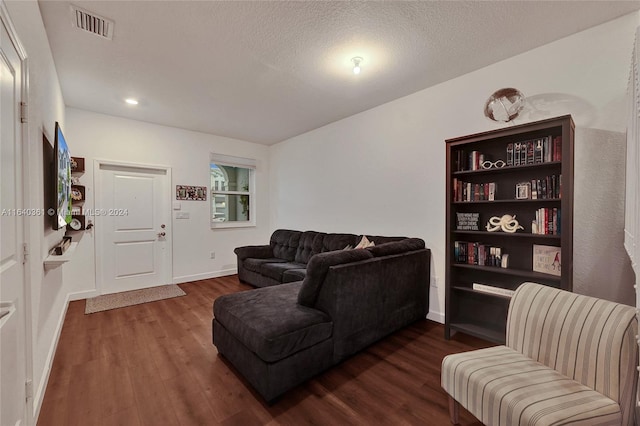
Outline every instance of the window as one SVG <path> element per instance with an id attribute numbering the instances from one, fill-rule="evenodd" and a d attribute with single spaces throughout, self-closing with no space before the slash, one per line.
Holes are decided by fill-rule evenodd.
<path id="1" fill-rule="evenodd" d="M 255 161 L 250 159 L 212 154 L 210 161 L 211 201 L 211 228 L 255 226 L 254 190 L 255 174 Z"/>

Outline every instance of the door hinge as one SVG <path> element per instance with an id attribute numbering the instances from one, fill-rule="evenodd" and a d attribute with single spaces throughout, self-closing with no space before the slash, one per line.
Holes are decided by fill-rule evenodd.
<path id="1" fill-rule="evenodd" d="M 27 401 L 33 398 L 33 381 L 30 379 L 29 379 L 25 381 L 25 397 Z"/>
<path id="2" fill-rule="evenodd" d="M 27 123 L 28 121 L 28 106 L 26 102 L 20 102 L 20 119 L 21 123 Z"/>
<path id="3" fill-rule="evenodd" d="M 25 264 L 27 263 L 29 254 L 28 243 L 24 242 L 26 243 L 23 243 L 23 264 Z"/>

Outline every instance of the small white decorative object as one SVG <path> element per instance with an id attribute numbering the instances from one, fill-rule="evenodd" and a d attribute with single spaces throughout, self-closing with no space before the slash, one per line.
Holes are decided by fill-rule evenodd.
<path id="1" fill-rule="evenodd" d="M 518 229 L 524 229 L 519 223 L 516 219 L 516 215 L 510 215 L 506 214 L 501 217 L 494 216 L 490 218 L 486 226 L 487 231 L 491 232 L 495 232 L 501 230 L 505 232 L 511 233 L 515 233 Z"/>

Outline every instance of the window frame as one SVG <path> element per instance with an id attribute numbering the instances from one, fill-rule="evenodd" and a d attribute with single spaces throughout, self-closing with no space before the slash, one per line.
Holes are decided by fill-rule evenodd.
<path id="1" fill-rule="evenodd" d="M 256 183 L 256 161 L 253 159 L 211 153 L 209 161 L 209 193 L 211 198 L 209 203 L 210 209 L 210 223 L 211 229 L 241 228 L 248 227 L 255 227 L 256 225 Z M 215 213 L 215 195 L 245 195 L 249 197 L 249 219 L 245 221 L 228 221 L 220 222 L 214 221 Z M 212 180 L 211 163 L 220 166 L 227 166 L 247 169 L 249 172 L 249 191 L 223 191 L 215 189 Z"/>

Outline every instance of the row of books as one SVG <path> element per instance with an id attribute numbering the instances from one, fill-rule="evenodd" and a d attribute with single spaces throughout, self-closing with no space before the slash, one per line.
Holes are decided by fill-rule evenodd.
<path id="1" fill-rule="evenodd" d="M 532 234 L 547 235 L 561 235 L 561 209 L 557 208 L 541 208 L 536 211 L 534 220 L 532 223 Z"/>
<path id="2" fill-rule="evenodd" d="M 455 171 L 479 170 L 482 169 L 482 164 L 485 160 L 485 156 L 478 151 L 472 151 L 468 153 L 463 150 L 457 150 L 455 153 L 455 162 L 454 167 Z"/>
<path id="3" fill-rule="evenodd" d="M 519 142 L 511 143 L 507 145 L 507 157 L 506 164 L 509 166 L 515 166 L 540 163 L 557 161 L 561 161 L 562 157 L 562 153 L 561 148 L 562 144 L 562 140 L 561 136 L 546 136 L 546 137 Z"/>
<path id="4" fill-rule="evenodd" d="M 507 144 L 506 151 L 506 161 L 498 160 L 494 162 L 490 161 L 490 157 L 476 150 L 468 152 L 461 150 L 454 151 L 454 171 L 472 171 L 497 167 L 514 166 L 561 161 L 562 159 L 562 136 L 546 136 L 544 137 Z"/>
<path id="5" fill-rule="evenodd" d="M 453 184 L 453 202 L 472 201 L 482 201 L 486 200 L 490 201 L 494 201 L 497 187 L 497 182 L 477 183 L 464 182 L 454 177 Z"/>
<path id="6" fill-rule="evenodd" d="M 560 199 L 562 196 L 562 175 L 551 175 L 540 179 L 532 179 L 531 182 L 526 182 L 518 184 L 517 183 L 516 198 L 521 199 L 523 198 L 528 199 Z M 518 190 L 523 184 L 526 188 L 524 192 Z"/>
<path id="7" fill-rule="evenodd" d="M 492 266 L 506 268 L 508 267 L 508 255 L 502 253 L 502 248 L 483 244 L 476 242 L 454 241 L 454 261 L 457 263 L 482 266 Z"/>

